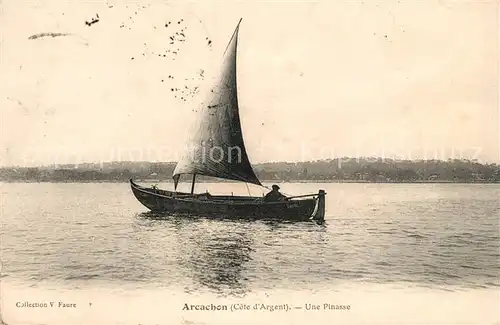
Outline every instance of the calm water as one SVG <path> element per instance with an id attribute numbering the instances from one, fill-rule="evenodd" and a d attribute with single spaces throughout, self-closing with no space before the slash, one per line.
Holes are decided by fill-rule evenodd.
<path id="1" fill-rule="evenodd" d="M 313 291 L 327 287 L 332 290 L 346 284 L 397 284 L 403 287 L 420 287 L 456 290 L 475 288 L 498 288 L 500 270 L 499 253 L 500 185 L 414 184 L 282 184 L 282 191 L 291 194 L 315 192 L 321 187 L 327 191 L 327 211 L 326 224 L 231 221 L 201 219 L 174 219 L 160 220 L 148 218 L 144 208 L 134 198 L 127 184 L 3 184 L 0 190 L 2 202 L 1 234 L 2 278 L 38 286 L 43 283 L 75 288 L 83 286 L 111 286 L 137 288 L 175 288 L 186 293 L 210 293 L 216 295 L 244 295 L 256 291 L 287 289 Z M 213 193 L 230 192 L 246 194 L 247 188 L 240 184 L 200 184 L 198 190 L 203 191 L 208 187 Z M 252 187 L 252 194 L 261 195 L 261 189 Z M 170 183 L 162 186 L 170 189 Z"/>

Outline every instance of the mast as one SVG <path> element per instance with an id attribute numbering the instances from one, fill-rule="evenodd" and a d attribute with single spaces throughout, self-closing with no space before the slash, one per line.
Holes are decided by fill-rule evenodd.
<path id="1" fill-rule="evenodd" d="M 193 174 L 192 181 L 191 190 L 191 194 L 195 193 L 194 192 L 195 184 L 196 174 Z"/>

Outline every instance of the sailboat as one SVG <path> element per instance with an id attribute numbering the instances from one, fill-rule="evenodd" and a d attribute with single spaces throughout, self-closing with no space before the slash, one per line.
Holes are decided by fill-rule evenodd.
<path id="1" fill-rule="evenodd" d="M 197 175 L 201 175 L 263 186 L 253 169 L 245 148 L 240 120 L 238 102 L 236 67 L 238 34 L 241 18 L 224 52 L 220 75 L 215 79 L 212 87 L 208 93 L 206 101 L 202 104 L 198 121 L 194 126 L 187 144 L 188 149 L 178 162 L 173 173 L 174 191 L 160 189 L 155 186 L 151 187 L 142 186 L 130 179 L 130 185 L 133 193 L 139 202 L 153 212 L 177 215 L 216 216 L 214 217 L 295 220 L 305 221 L 309 220 L 324 221 L 325 209 L 325 190 L 320 190 L 316 193 L 285 197 L 277 201 L 269 202 L 262 197 L 251 196 L 215 195 L 194 192 Z M 191 193 L 177 191 L 180 175 L 192 175 Z"/>

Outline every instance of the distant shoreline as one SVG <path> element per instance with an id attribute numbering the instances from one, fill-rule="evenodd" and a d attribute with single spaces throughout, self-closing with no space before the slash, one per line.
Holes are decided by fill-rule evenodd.
<path id="1" fill-rule="evenodd" d="M 414 161 L 400 161 L 384 159 L 373 160 L 360 158 L 355 160 L 336 159 L 300 162 L 293 163 L 289 162 L 262 163 L 252 166 L 258 179 L 266 183 L 285 182 L 302 183 L 338 183 L 415 184 L 481 184 L 500 183 L 500 164 L 481 164 L 475 161 L 457 160 L 442 161 L 436 160 Z M 121 162 L 89 163 L 32 167 L 0 167 L 0 182 L 18 182 L 35 183 L 39 182 L 58 183 L 126 183 L 131 178 L 138 181 L 168 183 L 173 181 L 172 177 L 177 163 L 169 162 Z M 223 183 L 234 181 L 199 175 L 196 182 Z M 180 181 L 191 182 L 190 177 L 183 177 Z"/>
<path id="2" fill-rule="evenodd" d="M 378 184 L 500 184 L 500 181 L 462 181 L 440 180 L 428 180 L 406 181 L 380 181 L 346 180 L 293 180 L 289 181 L 279 180 L 261 180 L 262 183 L 273 184 L 271 183 L 284 184 L 288 183 L 292 184 L 301 183 L 340 183 Z M 33 180 L 2 180 L 0 183 L 84 183 L 119 183 L 126 184 L 130 182 L 127 180 L 66 180 L 62 181 L 50 180 L 39 181 Z M 133 180 L 139 183 L 145 183 L 156 184 L 160 183 L 169 184 L 174 182 L 170 180 L 138 179 L 135 179 Z M 211 181 L 201 180 L 197 183 L 218 183 L 222 184 L 227 183 L 240 184 L 240 182 L 222 181 Z M 188 182 L 179 182 L 182 183 L 188 184 Z"/>

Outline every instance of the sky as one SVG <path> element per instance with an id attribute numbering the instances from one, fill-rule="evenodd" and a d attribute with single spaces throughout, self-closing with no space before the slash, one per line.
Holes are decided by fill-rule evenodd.
<path id="1" fill-rule="evenodd" d="M 238 91 L 241 120 L 246 146 L 251 162 L 313 160 L 322 158 L 372 156 L 401 159 L 477 159 L 482 162 L 500 162 L 500 118 L 498 108 L 498 1 L 433 0 L 293 1 L 219 1 L 17 0 L 3 0 L 0 21 L 1 48 L 0 73 L 0 165 L 35 166 L 39 165 L 123 160 L 150 161 L 176 161 L 184 146 L 184 140 L 204 97 L 210 76 L 215 75 L 224 50 L 240 18 L 238 53 Z M 100 20 L 89 26 L 85 24 L 98 16 Z M 39 33 L 60 33 L 49 37 Z"/>

